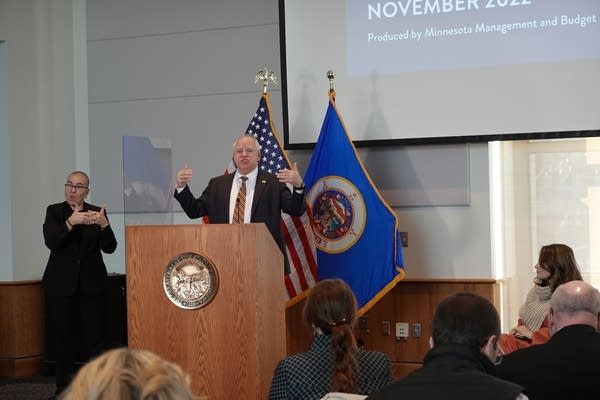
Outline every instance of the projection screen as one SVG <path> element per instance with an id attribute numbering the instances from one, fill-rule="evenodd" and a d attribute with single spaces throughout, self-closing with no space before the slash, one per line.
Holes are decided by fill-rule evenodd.
<path id="1" fill-rule="evenodd" d="M 354 140 L 368 144 L 380 142 L 418 143 L 471 141 L 523 138 L 587 136 L 600 135 L 600 0 L 402 0 L 390 1 L 356 0 L 280 0 L 280 23 L 282 56 L 284 135 L 287 148 L 304 148 L 316 142 L 327 105 L 328 80 L 325 75 L 329 69 L 335 72 L 336 103 Z"/>

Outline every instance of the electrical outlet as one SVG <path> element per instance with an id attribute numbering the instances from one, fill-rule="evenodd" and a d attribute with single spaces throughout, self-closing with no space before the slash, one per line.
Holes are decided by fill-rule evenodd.
<path id="1" fill-rule="evenodd" d="M 412 336 L 416 338 L 422 337 L 421 336 L 422 334 L 421 325 L 420 323 L 413 323 L 412 326 Z"/>
<path id="2" fill-rule="evenodd" d="M 409 324 L 405 322 L 397 322 L 395 325 L 396 334 L 396 338 L 408 338 L 409 336 Z"/>
<path id="3" fill-rule="evenodd" d="M 408 247 L 408 232 L 400 232 L 400 235 L 401 247 Z"/>

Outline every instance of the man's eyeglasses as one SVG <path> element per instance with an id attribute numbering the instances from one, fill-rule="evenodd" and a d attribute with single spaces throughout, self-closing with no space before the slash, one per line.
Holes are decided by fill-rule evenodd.
<path id="1" fill-rule="evenodd" d="M 498 366 L 499 365 L 502 363 L 503 359 L 503 352 L 500 346 L 498 345 L 497 344 L 496 357 L 494 361 L 493 360 L 494 365 Z"/>
<path id="2" fill-rule="evenodd" d="M 89 188 L 87 186 L 77 184 L 75 185 L 68 183 L 67 182 L 64 186 L 66 190 L 69 190 L 82 191 Z"/>
<path id="3" fill-rule="evenodd" d="M 235 151 L 236 154 L 241 154 L 245 152 L 246 153 L 251 154 L 257 151 L 257 149 L 248 147 L 243 147 L 245 148 L 236 148 Z"/>

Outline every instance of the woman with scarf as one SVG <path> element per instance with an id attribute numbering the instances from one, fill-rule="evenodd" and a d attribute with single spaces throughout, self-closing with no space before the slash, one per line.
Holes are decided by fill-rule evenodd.
<path id="1" fill-rule="evenodd" d="M 548 326 L 547 315 L 551 296 L 555 289 L 562 284 L 574 280 L 582 280 L 581 275 L 572 250 L 569 246 L 562 244 L 552 244 L 541 247 L 537 265 L 535 266 L 536 274 L 534 285 L 529 292 L 524 303 L 519 310 L 519 322 L 508 334 L 502 334 L 499 343 L 502 353 L 507 354 L 519 349 L 525 348 L 533 345 L 545 343 L 550 337 Z"/>

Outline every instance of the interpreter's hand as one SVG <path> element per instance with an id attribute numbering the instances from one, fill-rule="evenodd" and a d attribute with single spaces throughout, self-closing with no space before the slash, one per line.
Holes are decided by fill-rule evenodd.
<path id="1" fill-rule="evenodd" d="M 292 169 L 287 169 L 287 168 L 279 170 L 276 176 L 280 182 L 289 183 L 293 185 L 294 187 L 298 188 L 303 185 L 303 181 L 300 175 L 298 170 L 297 163 L 292 164 Z"/>
<path id="2" fill-rule="evenodd" d="M 88 224 L 92 223 L 93 218 L 89 213 L 88 211 L 82 211 L 75 209 L 72 214 L 67 220 L 68 223 L 72 226 L 84 224 Z"/>
<path id="3" fill-rule="evenodd" d="M 183 168 L 177 172 L 176 176 L 177 182 L 177 186 L 178 188 L 182 188 L 190 182 L 192 178 L 193 173 L 192 169 L 189 168 L 187 164 L 185 164 Z"/>
<path id="4" fill-rule="evenodd" d="M 103 205 L 99 211 L 89 211 L 89 217 L 91 222 L 89 223 L 93 224 L 97 224 L 102 228 L 106 227 L 109 223 L 106 217 L 106 210 L 105 212 L 106 205 Z"/>

